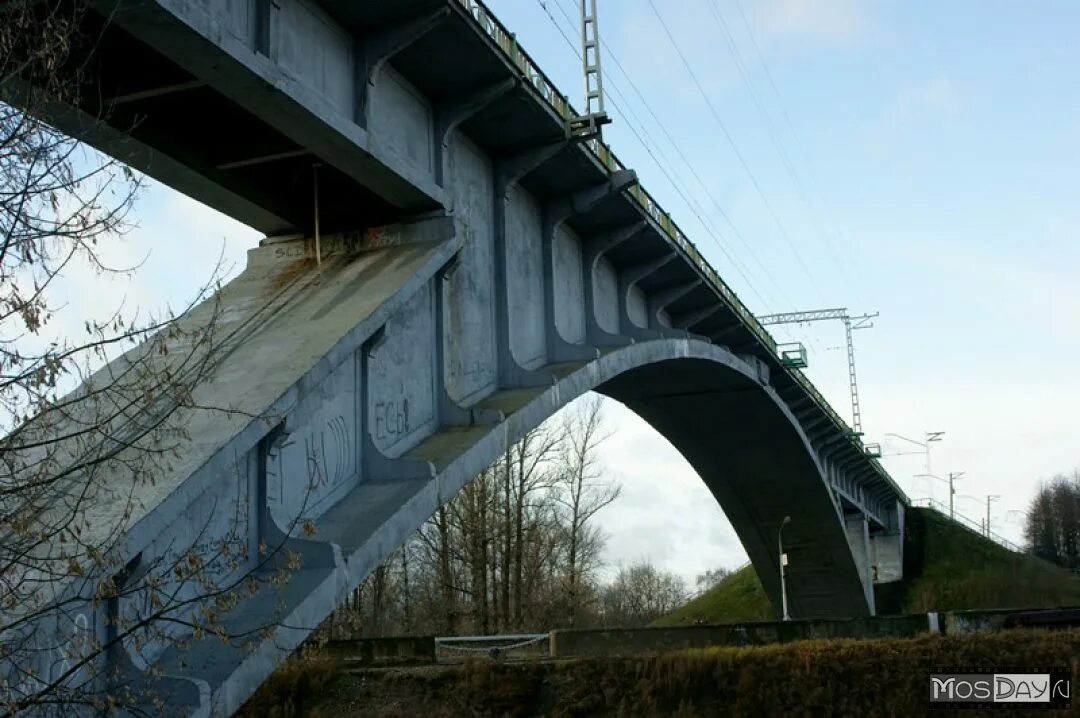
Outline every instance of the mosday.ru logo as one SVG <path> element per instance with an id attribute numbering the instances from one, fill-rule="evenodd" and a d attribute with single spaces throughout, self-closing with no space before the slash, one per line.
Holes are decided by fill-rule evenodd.
<path id="1" fill-rule="evenodd" d="M 1066 669 L 1031 669 L 987 671 L 983 670 L 936 669 L 929 673 L 929 703 L 931 708 L 974 707 L 1002 704 L 1022 705 L 1032 707 L 1063 708 L 1071 706 L 1071 672 Z"/>

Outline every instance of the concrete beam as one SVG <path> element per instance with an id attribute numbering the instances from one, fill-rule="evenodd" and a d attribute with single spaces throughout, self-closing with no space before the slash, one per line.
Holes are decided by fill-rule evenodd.
<path id="1" fill-rule="evenodd" d="M 437 143 L 446 144 L 449 134 L 458 126 L 519 86 L 521 81 L 517 78 L 506 78 L 506 79 L 476 88 L 471 92 L 440 102 L 435 111 L 435 135 Z"/>
<path id="2" fill-rule="evenodd" d="M 496 168 L 496 185 L 498 196 L 505 196 L 505 191 L 512 185 L 557 155 L 572 144 L 573 140 L 568 138 L 540 144 L 523 149 L 498 161 Z"/>
<path id="3" fill-rule="evenodd" d="M 189 91 L 207 86 L 206 82 L 202 80 L 191 80 L 186 82 L 175 83 L 114 96 L 103 101 L 104 106 L 116 106 L 176 93 Z"/>
<path id="4" fill-rule="evenodd" d="M 679 256 L 673 251 L 669 251 L 663 255 L 654 259 L 646 261 L 620 271 L 620 280 L 629 288 L 637 284 L 674 260 Z"/>
<path id="5" fill-rule="evenodd" d="M 644 221 L 638 221 L 583 238 L 582 262 L 584 275 L 583 279 L 587 341 L 594 346 L 606 347 L 624 346 L 634 341 L 632 337 L 610 332 L 601 327 L 598 322 L 595 295 L 597 266 L 604 255 L 620 246 L 642 232 L 649 225 Z"/>
<path id="6" fill-rule="evenodd" d="M 608 179 L 596 185 L 580 190 L 549 204 L 545 209 L 545 221 L 548 225 L 547 229 L 552 232 L 558 225 L 567 220 L 587 213 L 605 199 L 624 190 L 637 183 L 637 174 L 632 170 L 619 170 L 610 174 Z"/>
<path id="7" fill-rule="evenodd" d="M 704 281 L 699 278 L 657 291 L 648 297 L 652 316 L 658 326 L 661 324 L 659 320 L 660 313 L 668 307 L 684 297 L 688 294 L 702 285 Z"/>
<path id="8" fill-rule="evenodd" d="M 587 269 L 594 270 L 599 259 L 604 255 L 636 236 L 649 225 L 644 221 L 638 221 L 583 238 L 585 264 Z"/>
<path id="9" fill-rule="evenodd" d="M 630 318 L 629 309 L 630 294 L 637 284 L 679 257 L 680 256 L 669 247 L 663 255 L 637 264 L 630 267 L 618 269 L 618 299 L 619 303 L 618 312 L 622 326 L 622 333 L 639 339 L 656 338 L 664 334 L 655 331 L 655 326 L 641 327 L 635 324 Z M 653 317 L 652 313 L 647 313 L 647 317 Z M 655 325 L 655 321 L 651 320 L 651 324 Z"/>
<path id="10" fill-rule="evenodd" d="M 679 329 L 688 330 L 717 313 L 722 307 L 721 303 L 717 302 L 708 306 L 672 317 L 672 322 L 673 326 Z"/>
<path id="11" fill-rule="evenodd" d="M 368 127 L 368 119 L 370 86 L 374 84 L 383 66 L 396 55 L 404 50 L 442 23 L 450 16 L 450 8 L 444 6 L 422 15 L 394 25 L 382 28 L 360 40 L 357 55 L 356 75 L 357 107 L 356 120 L 364 127 Z"/>
<path id="12" fill-rule="evenodd" d="M 471 92 L 442 102 L 436 107 L 433 125 L 434 136 L 436 184 L 444 186 L 446 154 L 451 134 L 458 126 L 519 86 L 521 81 L 516 78 L 508 78 L 475 89 Z"/>

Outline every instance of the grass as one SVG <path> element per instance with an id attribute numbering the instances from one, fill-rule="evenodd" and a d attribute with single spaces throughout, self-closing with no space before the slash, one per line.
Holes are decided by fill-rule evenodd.
<path id="1" fill-rule="evenodd" d="M 1067 606 L 1080 606 L 1080 578 L 1059 567 L 1032 556 L 1011 552 L 969 530 L 959 527 L 937 511 L 918 509 L 909 513 L 915 520 L 909 532 L 905 571 L 911 570 L 911 578 L 904 582 L 900 608 L 905 612 L 939 611 L 990 608 L 1033 608 Z"/>
<path id="2" fill-rule="evenodd" d="M 1080 605 L 1080 579 L 1061 568 L 1031 556 L 1011 552 L 975 533 L 955 524 L 936 511 L 914 507 L 907 512 L 907 539 L 905 547 L 905 581 L 877 586 L 876 598 L 879 615 L 995 608 L 1037 608 Z M 717 623 L 773 619 L 775 615 L 752 566 L 747 566 L 733 574 L 712 589 L 655 622 L 657 626 L 689 625 L 698 622 Z"/>
<path id="3" fill-rule="evenodd" d="M 662 627 L 685 625 L 701 622 L 708 623 L 771 620 L 775 617 L 772 608 L 753 567 L 748 565 L 726 577 L 716 586 L 679 608 L 655 621 L 653 625 Z"/>
<path id="4" fill-rule="evenodd" d="M 325 687 L 307 713 L 278 713 L 283 716 L 302 715 L 339 718 L 392 718 L 421 715 L 430 718 L 457 716 L 554 716 L 562 718 L 593 716 L 817 716 L 821 715 L 906 716 L 926 714 L 927 672 L 931 666 L 1048 666 L 1070 668 L 1075 676 L 1080 665 L 1080 631 L 1016 630 L 990 634 L 902 639 L 813 641 L 756 647 L 721 647 L 664 654 L 558 662 L 496 663 L 475 660 L 463 666 L 368 670 L 342 675 Z M 1074 700 L 1068 715 L 1080 715 L 1080 701 Z M 264 711 L 243 714 L 265 716 Z"/>

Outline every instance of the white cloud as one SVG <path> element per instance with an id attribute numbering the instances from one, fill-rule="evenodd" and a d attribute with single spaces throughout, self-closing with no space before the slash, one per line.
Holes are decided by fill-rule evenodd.
<path id="1" fill-rule="evenodd" d="M 866 6 L 862 0 L 768 0 L 759 7 L 758 12 L 769 30 L 777 34 L 831 40 L 847 40 L 860 34 L 867 26 Z"/>

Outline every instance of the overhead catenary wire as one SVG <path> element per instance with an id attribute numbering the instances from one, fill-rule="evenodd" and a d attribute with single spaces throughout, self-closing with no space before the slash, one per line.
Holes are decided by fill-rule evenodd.
<path id="1" fill-rule="evenodd" d="M 724 39 L 730 55 L 747 90 L 773 146 L 801 202 L 805 206 L 818 238 L 825 247 L 827 254 L 831 255 L 841 273 L 846 274 L 846 269 L 841 255 L 822 229 L 820 218 L 810 202 L 803 179 L 785 146 L 771 115 L 755 87 L 734 37 L 724 17 L 718 0 L 704 0 Z M 763 64 L 763 59 L 759 54 L 759 59 Z"/>
<path id="2" fill-rule="evenodd" d="M 676 170 L 675 165 L 663 152 L 661 144 L 652 137 L 645 124 L 633 109 L 633 103 L 627 99 L 610 76 L 608 80 L 617 99 L 611 99 L 611 104 L 626 122 L 626 126 L 649 155 L 679 196 L 698 220 L 702 227 L 712 238 L 720 250 L 759 299 L 765 312 L 774 302 L 764 300 L 757 285 L 750 279 L 747 271 L 726 248 L 713 225 L 702 216 L 707 213 L 696 200 L 693 193 Z M 639 101 L 728 226 L 735 237 L 760 270 L 763 278 L 777 290 L 781 300 L 788 306 L 795 306 L 732 220 L 686 155 L 625 68 L 616 53 L 605 43 L 601 49 L 612 61 L 632 88 Z M 580 56 L 576 47 L 553 14 L 546 0 L 537 0 L 541 7 L 572 50 Z M 824 352 L 816 338 L 806 332 L 804 327 L 797 325 L 780 331 L 790 336 L 795 333 L 818 350 Z M 554 2 L 571 29 L 575 22 L 565 7 L 558 2 Z M 634 127 L 634 121 L 640 127 L 640 131 Z"/>
<path id="3" fill-rule="evenodd" d="M 700 94 L 725 139 L 779 231 L 781 238 L 785 241 L 810 284 L 821 300 L 825 299 L 820 287 L 775 209 L 750 166 L 716 107 L 705 90 L 692 65 L 686 57 L 653 0 L 647 0 L 662 30 L 684 66 L 688 75 Z"/>
<path id="4" fill-rule="evenodd" d="M 778 86 L 770 69 L 740 0 L 734 0 L 735 6 L 759 64 L 779 108 L 786 127 L 794 142 L 795 149 L 802 157 L 807 166 L 812 170 L 813 165 L 796 129 Z M 839 241 L 842 235 L 828 219 L 828 207 L 820 190 L 813 193 L 826 216 L 824 222 L 826 231 L 823 233 L 834 254 L 839 260 L 845 275 L 849 280 L 849 285 L 856 293 L 856 297 L 863 305 L 867 304 L 860 295 L 857 285 L 851 281 L 849 272 L 855 270 L 850 261 L 851 253 L 844 251 L 844 247 Z M 813 202 L 807 202 L 811 215 L 815 222 L 819 221 L 818 211 Z"/>
<path id="5" fill-rule="evenodd" d="M 710 224 L 704 218 L 698 205 L 683 189 L 683 182 L 673 177 L 674 170 L 669 170 L 666 163 L 657 156 L 659 148 L 655 151 L 645 137 L 650 137 L 644 123 L 629 109 L 622 108 L 631 106 L 616 84 L 609 79 L 608 86 L 614 94 L 608 93 L 608 99 L 612 106 L 626 121 L 626 126 L 653 161 L 683 202 L 692 212 L 738 274 L 743 278 L 748 288 L 758 299 L 762 306 L 770 305 L 761 294 L 757 283 L 750 280 L 745 269 L 724 246 Z M 570 48 L 580 59 L 580 51 L 551 12 L 546 0 L 536 0 Z M 557 6 L 569 22 L 573 23 L 562 6 L 555 2 Z M 640 130 L 634 126 L 634 120 L 640 126 Z"/>

